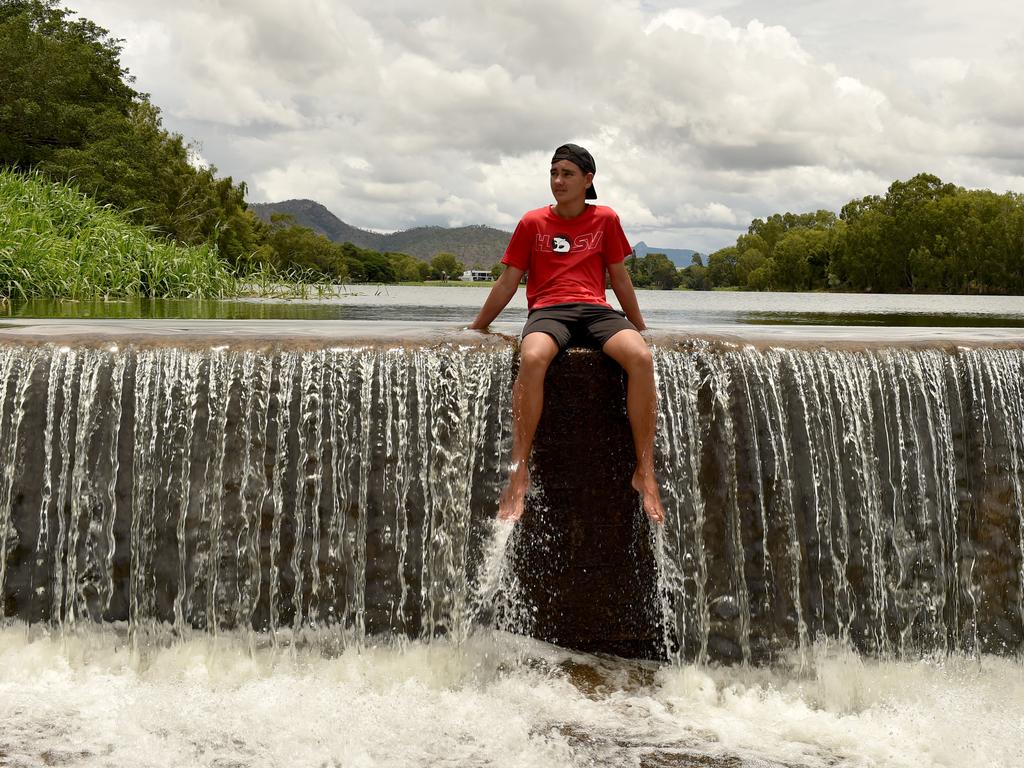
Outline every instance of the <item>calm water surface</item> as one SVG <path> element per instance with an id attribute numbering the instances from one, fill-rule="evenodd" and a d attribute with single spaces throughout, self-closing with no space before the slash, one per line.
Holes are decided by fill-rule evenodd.
<path id="1" fill-rule="evenodd" d="M 669 328 L 679 325 L 822 325 L 912 327 L 1024 327 L 1024 297 L 917 295 L 655 291 L 642 290 L 637 292 L 644 315 L 650 325 Z M 36 300 L 7 304 L 7 316 L 17 318 L 193 319 L 284 320 L 376 320 L 470 323 L 490 289 L 472 286 L 380 286 L 342 287 L 334 296 L 302 299 L 251 299 L 218 301 L 150 300 L 83 302 Z M 526 316 L 525 290 L 520 290 L 499 318 L 502 322 L 522 322 Z M 611 291 L 608 299 L 617 306 Z"/>

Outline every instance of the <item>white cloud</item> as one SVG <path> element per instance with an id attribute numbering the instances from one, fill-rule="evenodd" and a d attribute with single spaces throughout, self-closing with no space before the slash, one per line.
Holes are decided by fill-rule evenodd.
<path id="1" fill-rule="evenodd" d="M 927 80 L 933 80 L 941 84 L 954 84 L 963 81 L 970 69 L 969 63 L 958 58 L 944 56 L 913 59 L 909 61 L 909 67 L 915 76 Z"/>
<path id="2" fill-rule="evenodd" d="M 659 0 L 499 0 L 483 5 L 466 1 L 297 0 L 286 8 L 269 0 L 243 2 L 72 0 L 73 7 L 125 39 L 124 61 L 165 113 L 165 125 L 201 142 L 203 156 L 225 173 L 248 182 L 253 200 L 305 197 L 319 200 L 353 225 L 385 230 L 425 224 L 486 223 L 510 229 L 523 211 L 549 201 L 546 167 L 552 148 L 567 140 L 588 145 L 597 159 L 600 200 L 617 208 L 630 236 L 665 247 L 691 247 L 705 251 L 726 244 L 756 216 L 838 206 L 855 196 L 882 192 L 891 181 L 926 169 L 956 183 L 1009 188 L 1024 176 L 1024 151 L 1013 133 L 1024 119 L 1024 94 L 1013 79 L 1022 66 L 1024 11 L 996 0 L 981 0 L 968 17 L 951 2 L 893 6 L 880 0 L 754 3 L 750 0 L 698 0 L 687 9 Z"/>
<path id="3" fill-rule="evenodd" d="M 700 207 L 687 203 L 680 206 L 678 220 L 692 226 L 704 226 L 734 228 L 748 222 L 741 222 L 731 208 L 721 203 L 712 202 Z"/>

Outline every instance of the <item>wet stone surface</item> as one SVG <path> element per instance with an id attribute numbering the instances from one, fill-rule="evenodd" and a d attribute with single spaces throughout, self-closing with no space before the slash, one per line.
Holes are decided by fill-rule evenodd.
<path id="1" fill-rule="evenodd" d="M 616 363 L 598 352 L 573 348 L 554 361 L 546 379 L 545 407 L 538 429 L 530 470 L 535 491 L 528 498 L 522 524 L 522 544 L 516 566 L 526 600 L 537 607 L 532 633 L 539 638 L 580 650 L 605 652 L 630 657 L 662 657 L 664 653 L 650 526 L 630 481 L 635 467 L 635 454 L 625 406 L 625 374 Z"/>

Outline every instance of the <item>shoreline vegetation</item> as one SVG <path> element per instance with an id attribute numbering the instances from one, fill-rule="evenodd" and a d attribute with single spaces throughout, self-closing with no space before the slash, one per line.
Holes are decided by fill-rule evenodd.
<path id="1" fill-rule="evenodd" d="M 54 182 L 37 173 L 22 174 L 9 170 L 0 170 L 0 300 L 56 298 L 75 300 L 150 298 L 180 298 L 209 299 L 242 296 L 303 296 L 328 289 L 317 274 L 278 270 L 268 264 L 254 264 L 248 271 L 239 271 L 220 258 L 215 242 L 189 246 L 162 236 L 149 228 L 131 222 L 126 214 L 110 205 L 102 205 L 80 192 L 72 182 Z"/>
<path id="2" fill-rule="evenodd" d="M 884 196 L 872 195 L 848 202 L 838 214 L 825 210 L 803 214 L 786 213 L 755 220 L 734 245 L 724 248 L 683 270 L 690 287 L 788 291 L 832 291 L 854 293 L 1024 295 L 1024 195 L 1012 192 L 998 194 L 988 190 L 970 190 L 942 181 L 934 175 L 921 173 L 908 180 L 892 182 Z"/>
<path id="3" fill-rule="evenodd" d="M 216 167 L 200 163 L 196 148 L 162 127 L 160 112 L 121 64 L 121 42 L 106 30 L 52 0 L 0 0 L 0 302 L 33 298 L 63 299 L 285 297 L 325 296 L 357 284 L 490 285 L 457 281 L 465 268 L 455 253 L 438 253 L 428 262 L 403 253 L 385 253 L 331 240 L 289 215 L 278 214 L 263 222 L 246 204 L 246 183 L 218 176 Z M 883 196 L 873 195 L 848 202 L 839 212 L 785 213 L 754 220 L 734 244 L 707 255 L 695 254 L 690 265 L 679 268 L 663 253 L 627 257 L 627 267 L 638 289 L 828 291 L 856 293 L 1024 294 L 1024 194 L 964 189 L 925 173 L 892 184 Z M 500 275 L 500 263 L 490 273 Z"/>

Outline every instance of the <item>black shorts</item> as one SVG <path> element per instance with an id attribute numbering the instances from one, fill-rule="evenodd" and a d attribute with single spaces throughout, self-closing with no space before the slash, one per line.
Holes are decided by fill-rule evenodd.
<path id="1" fill-rule="evenodd" d="M 544 332 L 551 336 L 562 350 L 571 345 L 591 347 L 600 349 L 614 335 L 620 331 L 628 329 L 636 330 L 634 325 L 619 311 L 604 306 L 585 303 L 569 303 L 549 306 L 531 310 L 522 332 L 522 338 L 533 332 Z"/>

